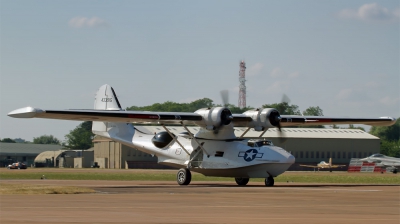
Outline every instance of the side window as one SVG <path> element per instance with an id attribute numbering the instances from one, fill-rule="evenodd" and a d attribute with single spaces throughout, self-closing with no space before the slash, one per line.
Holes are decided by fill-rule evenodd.
<path id="1" fill-rule="evenodd" d="M 307 150 L 305 153 L 305 158 L 309 158 L 309 152 Z"/>
<path id="2" fill-rule="evenodd" d="M 314 158 L 314 151 L 311 151 L 310 154 L 310 158 Z"/>

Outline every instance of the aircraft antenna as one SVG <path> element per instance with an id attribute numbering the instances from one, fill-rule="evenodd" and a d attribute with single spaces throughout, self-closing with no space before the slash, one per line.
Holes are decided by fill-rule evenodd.
<path id="1" fill-rule="evenodd" d="M 246 90 L 245 81 L 246 83 L 245 77 L 245 73 L 246 65 L 244 61 L 241 61 L 240 63 L 239 80 L 239 94 L 238 107 L 242 109 L 246 107 Z"/>

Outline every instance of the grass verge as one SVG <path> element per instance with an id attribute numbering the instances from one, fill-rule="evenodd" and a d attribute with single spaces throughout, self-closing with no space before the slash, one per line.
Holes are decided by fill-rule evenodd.
<path id="1" fill-rule="evenodd" d="M 76 194 L 89 193 L 93 193 L 96 192 L 92 189 L 80 187 L 64 186 L 52 186 L 36 185 L 18 184 L 0 183 L 0 195 L 21 194 Z"/>

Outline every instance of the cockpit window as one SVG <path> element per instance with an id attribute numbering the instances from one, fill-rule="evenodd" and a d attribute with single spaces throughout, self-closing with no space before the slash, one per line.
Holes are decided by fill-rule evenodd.
<path id="1" fill-rule="evenodd" d="M 249 140 L 248 142 L 248 146 L 253 147 L 271 146 L 273 146 L 273 145 L 272 141 L 266 140 Z"/>
<path id="2" fill-rule="evenodd" d="M 383 157 L 383 155 L 381 154 L 375 154 L 371 155 L 371 157 Z"/>

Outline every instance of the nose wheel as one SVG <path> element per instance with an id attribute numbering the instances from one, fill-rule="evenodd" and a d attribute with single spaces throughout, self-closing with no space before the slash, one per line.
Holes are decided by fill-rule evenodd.
<path id="1" fill-rule="evenodd" d="M 189 169 L 187 169 L 181 168 L 177 173 L 177 181 L 179 185 L 188 185 L 191 181 L 191 173 Z"/>
<path id="2" fill-rule="evenodd" d="M 267 177 L 269 178 L 265 178 L 265 186 L 270 187 L 274 186 L 274 178 L 271 176 Z"/>

